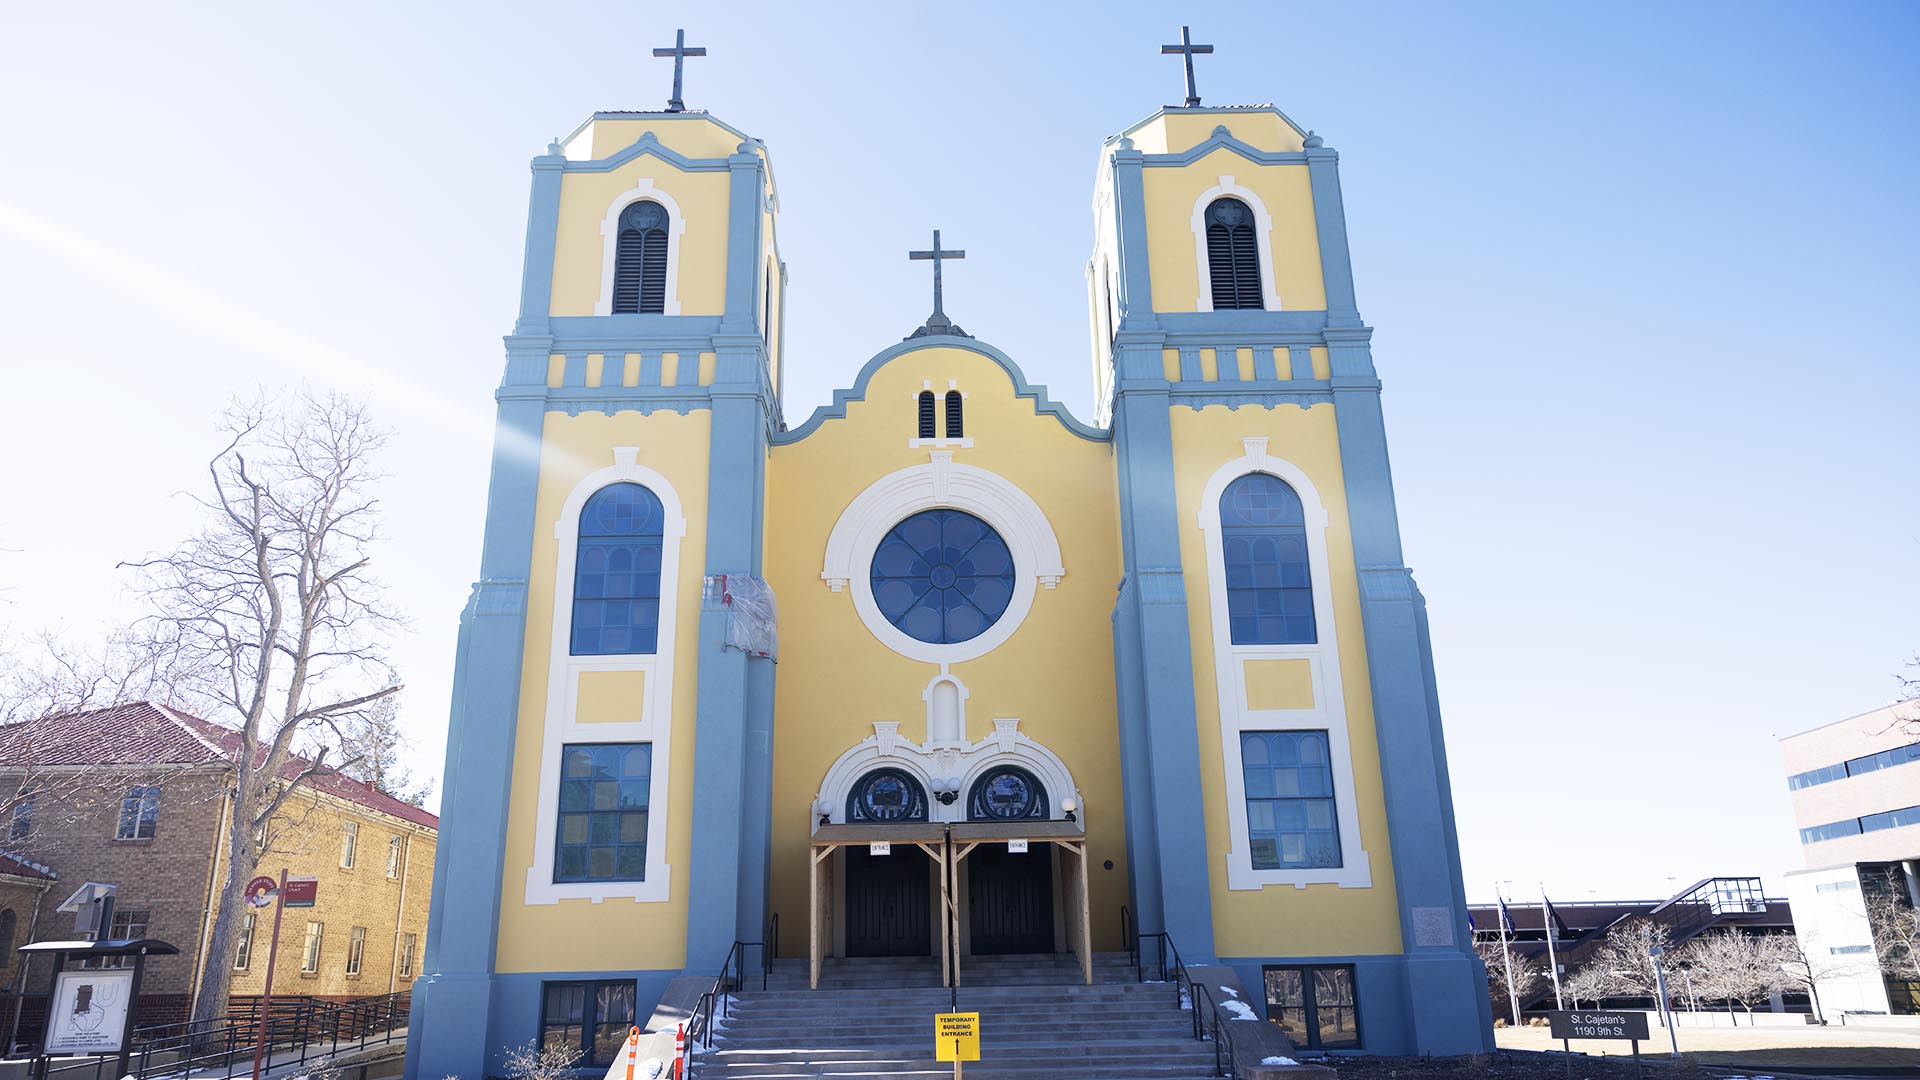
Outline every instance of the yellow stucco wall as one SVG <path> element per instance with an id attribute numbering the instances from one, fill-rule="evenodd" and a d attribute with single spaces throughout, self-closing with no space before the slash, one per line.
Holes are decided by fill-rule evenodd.
<path id="1" fill-rule="evenodd" d="M 686 413 L 546 414 L 537 502 L 524 657 L 503 879 L 497 969 L 502 972 L 582 971 L 678 968 L 684 963 L 694 749 L 695 651 L 705 550 L 710 412 L 697 410 Z M 588 474 L 614 464 L 610 447 L 639 447 L 638 463 L 665 475 L 677 493 L 688 528 L 680 549 L 670 751 L 668 805 L 652 811 L 667 814 L 667 861 L 671 869 L 669 900 L 658 903 L 569 899 L 545 906 L 525 904 L 527 870 L 532 865 L 552 642 L 558 547 L 553 528 L 570 493 Z M 586 695 L 590 709 L 602 696 L 596 689 Z"/>
<path id="2" fill-rule="evenodd" d="M 1161 312 L 1189 312 L 1199 310 L 1199 264 L 1192 222 L 1195 207 L 1202 194 L 1220 185 L 1222 176 L 1231 176 L 1235 184 L 1254 193 L 1270 215 L 1273 282 L 1284 310 L 1323 310 L 1326 305 L 1315 217 L 1306 165 L 1260 166 L 1223 147 L 1184 167 L 1144 169 L 1148 240 L 1154 307 Z"/>
<path id="3" fill-rule="evenodd" d="M 1126 881 L 1110 619 L 1120 567 L 1114 471 L 1109 444 L 1080 438 L 1015 394 L 1009 376 L 993 361 L 970 351 L 932 347 L 895 358 L 872 376 L 864 401 L 850 402 L 846 419 L 829 420 L 801 442 L 774 448 L 769 466 L 766 573 L 779 599 L 782 639 L 777 681 L 772 847 L 773 909 L 792 930 L 781 943 L 785 955 L 802 955 L 807 946 L 809 807 L 835 758 L 873 734 L 873 721 L 899 721 L 902 736 L 918 741 L 927 735 L 922 693 L 940 668 L 900 656 L 880 643 L 857 616 L 850 592 L 832 593 L 820 578 L 827 540 L 842 511 L 868 484 L 897 469 L 927 463 L 929 451 L 908 447 L 916 429 L 913 397 L 928 379 L 941 392 L 953 378 L 963 390 L 971 449 L 953 448 L 954 462 L 994 471 L 1028 493 L 1044 510 L 1061 546 L 1066 574 L 1055 590 L 1038 589 L 1031 610 L 1009 640 L 982 657 L 950 667 L 971 694 L 965 705 L 968 738 L 990 735 L 994 718 L 1020 718 L 1020 730 L 1060 755 L 1081 791 L 1089 834 L 1090 885 L 1097 949 L 1120 948 L 1114 924 Z"/>
<path id="4" fill-rule="evenodd" d="M 1236 139 L 1267 152 L 1297 152 L 1303 149 L 1303 136 L 1275 112 L 1267 110 L 1232 111 L 1176 112 L 1161 113 L 1126 133 L 1134 140 L 1136 148 L 1146 153 L 1177 152 L 1191 147 L 1211 137 L 1214 128 L 1225 125 Z"/>
<path id="5" fill-rule="evenodd" d="M 1171 412 L 1182 563 L 1188 596 L 1204 806 L 1217 952 L 1227 956 L 1383 954 L 1400 952 L 1401 943 L 1349 521 L 1332 404 L 1318 404 L 1309 409 L 1210 406 L 1199 411 L 1177 406 Z M 1210 477 L 1223 465 L 1245 453 L 1242 438 L 1267 436 L 1269 453 L 1302 468 L 1316 488 L 1330 518 L 1326 533 L 1335 627 L 1345 697 L 1360 834 L 1370 862 L 1372 887 L 1356 890 L 1322 883 L 1301 889 L 1286 885 L 1239 891 L 1227 889 L 1228 813 L 1246 813 L 1227 801 L 1204 534 L 1198 525 L 1202 493 Z"/>

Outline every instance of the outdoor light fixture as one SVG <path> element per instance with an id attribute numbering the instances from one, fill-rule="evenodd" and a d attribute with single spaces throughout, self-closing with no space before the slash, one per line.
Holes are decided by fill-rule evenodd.
<path id="1" fill-rule="evenodd" d="M 831 825 L 832 804 L 823 796 L 815 800 L 814 809 L 819 818 L 819 825 Z"/>
<path id="2" fill-rule="evenodd" d="M 1061 806 L 1063 810 L 1066 821 L 1077 821 L 1075 811 L 1078 809 L 1079 805 L 1076 799 L 1069 797 L 1061 800 Z"/>
<path id="3" fill-rule="evenodd" d="M 956 777 L 942 777 L 933 779 L 932 786 L 935 798 L 943 805 L 950 805 L 955 802 L 959 793 L 961 780 Z"/>

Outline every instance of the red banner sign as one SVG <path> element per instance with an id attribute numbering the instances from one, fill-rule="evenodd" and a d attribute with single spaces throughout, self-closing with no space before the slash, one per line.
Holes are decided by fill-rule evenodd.
<path id="1" fill-rule="evenodd" d="M 287 908 L 303 908 L 312 907 L 316 905 L 319 879 L 315 877 L 288 877 L 286 884 L 284 903 Z"/>

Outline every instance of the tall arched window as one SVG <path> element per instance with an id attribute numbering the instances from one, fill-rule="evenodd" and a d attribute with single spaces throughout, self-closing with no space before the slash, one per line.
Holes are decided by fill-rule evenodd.
<path id="1" fill-rule="evenodd" d="M 642 199 L 626 207 L 620 215 L 615 258 L 615 276 L 612 311 L 616 313 L 663 313 L 665 304 L 668 237 L 668 214 L 660 204 Z"/>
<path id="2" fill-rule="evenodd" d="M 945 438 L 958 439 L 964 437 L 963 422 L 963 399 L 961 393 L 957 391 L 947 391 L 944 402 L 945 416 Z"/>
<path id="3" fill-rule="evenodd" d="M 1261 281 L 1253 214 L 1245 203 L 1233 197 L 1223 197 L 1210 204 L 1204 214 L 1213 309 L 1263 309 Z"/>
<path id="4" fill-rule="evenodd" d="M 936 404 L 934 392 L 922 390 L 917 399 L 917 427 L 918 437 L 922 439 L 936 439 Z"/>
<path id="5" fill-rule="evenodd" d="M 1232 644 L 1310 644 L 1317 640 L 1303 504 L 1297 493 L 1287 483 L 1267 473 L 1250 473 L 1233 481 L 1221 495 L 1220 509 L 1229 619 Z"/>
<path id="6" fill-rule="evenodd" d="M 581 512 L 574 583 L 571 648 L 572 655 L 654 654 L 658 634 L 664 511 L 659 498 L 641 484 L 619 483 L 604 487 L 589 498 Z"/>

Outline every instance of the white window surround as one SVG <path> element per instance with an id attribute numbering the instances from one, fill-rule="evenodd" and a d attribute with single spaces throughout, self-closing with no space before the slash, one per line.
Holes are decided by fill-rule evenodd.
<path id="1" fill-rule="evenodd" d="M 1197 516 L 1205 551 L 1230 840 L 1226 866 L 1229 890 L 1253 890 L 1273 885 L 1333 884 L 1343 888 L 1371 888 L 1370 862 L 1360 837 L 1351 750 L 1334 617 L 1326 538 L 1329 516 L 1313 484 L 1301 468 L 1267 453 L 1266 437 L 1243 438 L 1244 455 L 1221 465 L 1204 487 Z M 1290 484 L 1304 505 L 1317 641 L 1311 644 L 1233 645 L 1228 614 L 1219 501 L 1230 482 L 1250 473 L 1268 473 Z M 1324 730 L 1328 733 L 1342 862 L 1340 867 L 1258 870 L 1252 867 L 1241 743 L 1243 731 Z M 1303 659 L 1309 663 L 1314 705 L 1312 709 L 1256 710 L 1248 706 L 1244 675 L 1246 660 Z"/>
<path id="2" fill-rule="evenodd" d="M 957 380 L 948 380 L 947 391 L 933 391 L 932 380 L 923 380 L 922 390 L 912 392 L 910 396 L 916 420 L 920 393 L 931 392 L 935 394 L 936 431 L 945 431 L 945 396 L 947 392 L 957 390 Z M 913 449 L 945 447 L 969 449 L 973 447 L 973 440 L 969 435 L 957 439 L 943 436 L 933 438 L 916 437 L 909 440 L 908 447 Z M 964 403 L 971 395 L 965 391 L 960 391 L 964 410 Z"/>
<path id="3" fill-rule="evenodd" d="M 686 228 L 686 220 L 677 203 L 667 192 L 656 187 L 653 178 L 639 177 L 633 188 L 619 194 L 610 205 L 600 229 L 603 240 L 603 261 L 600 292 L 594 311 L 595 315 L 612 315 L 612 309 L 620 215 L 629 205 L 642 200 L 658 203 L 669 215 L 667 260 L 665 274 L 665 294 L 662 314 L 677 315 L 681 313 L 677 285 L 682 236 Z"/>
<path id="4" fill-rule="evenodd" d="M 833 592 L 848 592 L 861 620 L 880 642 L 902 656 L 935 664 L 959 663 L 985 654 L 1008 640 L 1030 610 L 1039 584 L 1051 591 L 1065 574 L 1059 544 L 1048 519 L 1034 500 L 1010 481 L 985 469 L 953 462 L 951 449 L 929 451 L 929 463 L 898 470 L 881 478 L 855 497 L 838 518 L 828 539 L 821 578 Z M 965 642 L 934 644 L 917 640 L 896 628 L 881 613 L 872 595 L 871 566 L 874 551 L 889 530 L 911 514 L 936 508 L 957 509 L 977 516 L 998 531 L 1007 544 L 1014 561 L 1014 591 L 1005 612 L 987 631 Z"/>
<path id="5" fill-rule="evenodd" d="M 1254 192 L 1236 183 L 1233 175 L 1220 175 L 1218 184 L 1202 193 L 1194 205 L 1190 221 L 1195 241 L 1198 282 L 1197 312 L 1213 312 L 1205 217 L 1207 206 L 1220 197 L 1233 197 L 1245 203 L 1253 213 L 1264 310 L 1283 311 L 1274 274 L 1271 237 L 1272 219 L 1264 204 Z"/>
<path id="6" fill-rule="evenodd" d="M 565 899 L 603 900 L 625 898 L 640 902 L 666 902 L 669 897 L 670 873 L 666 840 L 678 585 L 679 551 L 686 527 L 682 504 L 672 484 L 660 473 L 637 463 L 637 447 L 614 448 L 615 465 L 590 473 L 573 488 L 553 529 L 558 543 L 547 699 L 541 756 L 533 857 L 527 872 L 525 904 L 553 904 Z M 640 483 L 660 499 L 664 512 L 659 612 L 656 651 L 652 654 L 571 656 L 572 583 L 574 579 L 580 514 L 588 498 L 607 485 L 624 482 Z M 553 882 L 555 836 L 562 746 L 572 743 L 642 743 L 652 743 L 646 866 L 644 881 Z M 576 719 L 580 674 L 607 671 L 646 672 L 640 716 L 638 721 L 581 723 Z"/>
<path id="7" fill-rule="evenodd" d="M 978 741 L 916 743 L 898 734 L 899 722 L 874 722 L 875 733 L 841 755 L 828 770 L 816 797 L 816 807 L 822 799 L 831 807 L 831 823 L 846 823 L 846 801 L 858 780 L 878 768 L 896 768 L 916 778 L 928 796 L 929 819 L 934 822 L 966 822 L 967 797 L 975 780 L 1000 765 L 1015 765 L 1033 774 L 1045 786 L 1050 816 L 1060 819 L 1063 799 L 1075 798 L 1077 819 L 1086 820 L 1079 793 L 1064 762 L 1048 748 L 1018 731 L 1018 718 L 994 719 L 994 734 Z M 959 794 L 951 804 L 942 804 L 932 796 L 935 778 L 959 778 Z M 812 816 L 813 828 L 818 829 L 818 810 Z"/>

